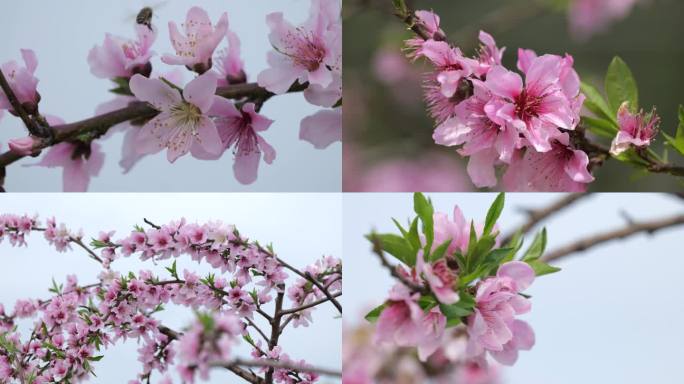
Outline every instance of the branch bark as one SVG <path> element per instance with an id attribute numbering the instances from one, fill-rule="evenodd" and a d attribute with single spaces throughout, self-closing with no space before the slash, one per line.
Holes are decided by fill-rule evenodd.
<path id="1" fill-rule="evenodd" d="M 546 262 L 555 261 L 568 255 L 585 251 L 595 246 L 608 242 L 628 237 L 640 233 L 652 234 L 658 231 L 668 228 L 680 225 L 684 225 L 684 214 L 658 220 L 639 222 L 633 222 L 622 228 L 601 233 L 578 240 L 567 245 L 547 253 L 541 259 Z"/>
<path id="2" fill-rule="evenodd" d="M 526 210 L 529 219 L 515 231 L 512 233 L 504 237 L 500 244 L 505 244 L 509 243 L 516 233 L 526 234 L 537 226 L 541 221 L 545 220 L 554 215 L 567 208 L 581 199 L 590 196 L 587 194 L 568 194 L 568 195 L 556 201 L 547 207 L 539 209 L 532 209 Z"/>
<path id="3" fill-rule="evenodd" d="M 0 86 L 5 94 L 13 109 L 19 116 L 24 123 L 29 132 L 33 135 L 39 137 L 44 136 L 33 120 L 29 116 L 16 96 L 16 95 L 9 84 L 2 70 L 0 70 Z"/>
<path id="4" fill-rule="evenodd" d="M 315 367 L 311 367 L 298 364 L 273 360 L 248 360 L 236 359 L 229 362 L 217 362 L 211 365 L 218 367 L 222 367 L 227 368 L 236 366 L 253 367 L 269 367 L 277 369 L 285 369 L 298 372 L 310 372 L 333 377 L 341 377 L 342 375 L 340 371 L 330 369 Z"/>

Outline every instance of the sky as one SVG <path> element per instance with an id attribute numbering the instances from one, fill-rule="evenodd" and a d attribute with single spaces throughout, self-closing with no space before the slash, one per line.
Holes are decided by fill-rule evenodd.
<path id="1" fill-rule="evenodd" d="M 681 250 L 684 226 L 656 233 L 652 238 L 642 235 L 604 245 L 559 261 L 562 272 L 539 278 L 527 291 L 532 297 L 532 312 L 523 316 L 534 328 L 537 342 L 533 350 L 522 352 L 516 365 L 503 371 L 506 384 L 551 384 L 604 383 L 639 384 L 648 383 L 672 384 L 681 383 L 681 361 L 684 332 L 681 325 L 684 314 L 684 302 L 681 297 L 681 273 L 684 263 Z M 379 232 L 395 232 L 392 216 L 401 222 L 413 215 L 411 194 L 345 194 L 344 199 L 344 244 L 346 277 L 363 276 L 345 284 L 345 324 L 358 323 L 369 309 L 381 304 L 393 282 L 387 271 L 381 267 L 364 235 L 375 229 Z M 670 196 L 654 194 L 604 194 L 591 196 L 547 222 L 549 250 L 585 236 L 625 225 L 621 211 L 636 220 L 656 219 L 684 212 L 684 201 Z M 429 194 L 435 204 L 436 210 L 451 214 L 456 203 L 460 206 L 466 218 L 482 222 L 495 194 L 479 193 L 475 194 Z M 519 226 L 525 219 L 519 208 L 541 207 L 557 199 L 559 195 L 543 194 L 508 194 L 505 209 L 499 222 L 504 233 Z"/>
<path id="2" fill-rule="evenodd" d="M 54 216 L 73 230 L 83 229 L 86 239 L 96 237 L 100 230 L 116 230 L 115 239 L 127 236 L 135 224 L 144 225 L 143 217 L 159 224 L 184 217 L 191 222 L 204 222 L 217 219 L 236 226 L 242 234 L 263 244 L 272 243 L 277 254 L 292 265 L 302 268 L 324 255 L 342 256 L 341 230 L 342 215 L 341 196 L 337 194 L 171 194 L 0 194 L 0 213 L 39 214 L 43 219 Z M 0 244 L 0 256 L 2 263 L 0 282 L 0 302 L 10 311 L 18 298 L 48 298 L 52 278 L 63 283 L 69 274 L 76 274 L 81 284 L 89 284 L 97 281 L 100 266 L 78 249 L 65 253 L 57 253 L 38 232 L 27 239 L 29 246 L 25 248 L 12 248 L 7 241 Z M 292 359 L 306 359 L 308 363 L 325 368 L 340 369 L 341 321 L 333 305 L 321 305 L 313 313 L 313 324 L 306 328 L 288 328 L 280 340 L 284 350 Z M 89 383 L 127 383 L 140 371 L 135 341 L 113 347 L 105 353 L 105 358 L 95 366 L 97 377 Z M 192 321 L 194 316 L 191 310 L 169 307 L 166 311 L 159 313 L 157 318 L 172 328 L 181 329 Z M 150 269 L 162 274 L 166 264 L 155 265 L 132 258 L 123 258 L 114 262 L 114 269 L 123 272 Z M 185 268 L 205 274 L 211 270 L 206 264 L 199 265 L 182 256 L 178 261 L 178 270 Z M 213 371 L 209 383 L 241 383 L 228 371 Z M 242 345 L 234 354 L 249 359 L 249 350 Z M 324 377 L 322 384 L 339 382 Z"/>
<path id="3" fill-rule="evenodd" d="M 92 76 L 86 60 L 89 50 L 95 45 L 101 45 L 106 33 L 129 37 L 134 36 L 133 26 L 136 14 L 143 6 L 161 4 L 153 21 L 160 31 L 154 49 L 158 55 L 152 61 L 155 68 L 163 73 L 171 68 L 160 63 L 159 56 L 172 51 L 167 28 L 168 21 L 183 22 L 188 9 L 193 5 L 203 6 L 215 23 L 223 11 L 228 12 L 230 28 L 238 34 L 242 43 L 242 54 L 249 81 L 256 81 L 257 74 L 267 67 L 266 54 L 271 48 L 267 38 L 269 30 L 265 22 L 267 13 L 282 11 L 287 19 L 295 23 L 303 22 L 308 16 L 309 0 L 250 1 L 230 0 L 203 0 L 194 2 L 141 0 L 122 0 L 116 1 L 94 0 L 50 1 L 24 0 L 12 3 L 11 12 L 0 12 L 0 35 L 12 37 L 0 44 L 0 63 L 21 58 L 19 49 L 30 48 L 36 52 L 39 62 L 36 74 L 40 81 L 38 90 L 42 97 L 40 108 L 43 113 L 59 116 L 69 122 L 78 121 L 93 116 L 96 106 L 111 99 L 112 82 Z M 265 104 L 261 112 L 276 122 L 262 135 L 278 152 L 273 165 L 260 164 L 258 180 L 253 185 L 243 186 L 234 179 L 232 172 L 232 154 L 229 150 L 218 161 L 199 161 L 187 155 L 170 165 L 163 153 L 145 158 L 127 175 L 123 175 L 119 164 L 123 133 L 118 133 L 103 142 L 106 156 L 105 165 L 99 176 L 91 181 L 90 191 L 177 191 L 182 192 L 235 191 L 338 191 L 341 187 L 341 143 L 335 143 L 324 150 L 316 150 L 310 143 L 298 140 L 300 120 L 316 112 L 318 108 L 307 103 L 301 94 L 274 97 Z M 23 167 L 38 161 L 31 157 L 9 167 L 5 188 L 10 191 L 62 191 L 61 169 L 48 169 L 40 167 Z M 8 139 L 25 136 L 25 129 L 19 119 L 6 115 L 0 122 L 1 151 L 6 151 Z M 191 73 L 185 70 L 185 81 L 191 80 Z"/>

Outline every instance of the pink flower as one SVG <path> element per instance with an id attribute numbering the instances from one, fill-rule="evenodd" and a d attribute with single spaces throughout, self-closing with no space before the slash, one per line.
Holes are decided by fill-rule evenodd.
<path id="1" fill-rule="evenodd" d="M 66 192 L 86 192 L 90 181 L 90 177 L 97 177 L 104 164 L 104 154 L 101 150 L 100 145 L 94 142 L 86 143 L 78 143 L 64 142 L 51 147 L 38 163 L 26 166 L 38 166 L 51 168 L 56 167 L 63 167 L 63 190 Z M 46 116 L 48 123 L 52 126 L 65 124 L 63 120 L 57 117 L 51 116 Z"/>
<path id="2" fill-rule="evenodd" d="M 612 22 L 625 18 L 634 6 L 640 0 L 572 0 L 570 3 L 570 9 L 568 15 L 570 25 L 570 29 L 574 37 L 579 40 L 584 40 L 596 33 L 601 32 L 607 28 Z"/>
<path id="3" fill-rule="evenodd" d="M 438 145 L 453 146 L 463 145 L 458 152 L 464 156 L 470 156 L 467 171 L 474 184 L 479 187 L 491 187 L 497 184 L 494 166 L 496 161 L 510 163 L 513 154 L 519 143 L 519 135 L 515 128 L 509 124 L 498 125 L 487 113 L 498 106 L 492 100 L 492 94 L 483 82 L 472 78 L 473 96 L 455 106 L 455 115 L 438 126 L 433 133 L 433 138 Z"/>
<path id="4" fill-rule="evenodd" d="M 501 125 L 510 124 L 519 132 L 526 137 L 530 144 L 539 152 L 549 151 L 551 147 L 550 140 L 558 135 L 558 128 L 573 130 L 579 121 L 579 114 L 575 111 L 573 98 L 579 97 L 579 86 L 574 96 L 568 97 L 561 81 L 561 75 L 568 72 L 566 59 L 553 55 L 545 55 L 533 59 L 526 73 L 526 85 L 519 75 L 500 66 L 495 66 L 489 71 L 485 84 L 497 99 L 493 99 L 486 108 L 487 114 L 491 119 Z"/>
<path id="5" fill-rule="evenodd" d="M 488 278 L 479 283 L 476 295 L 476 305 L 474 313 L 469 316 L 467 327 L 469 338 L 466 353 L 470 358 L 484 360 L 485 352 L 489 352 L 500 364 L 511 365 L 517 360 L 518 350 L 530 350 L 534 344 L 534 333 L 529 325 L 523 321 L 515 319 L 515 315 L 527 313 L 531 308 L 530 302 L 518 293 L 528 288 L 534 280 L 535 276 L 533 269 L 527 264 L 519 261 L 513 261 L 500 265 L 496 276 Z"/>
<path id="6" fill-rule="evenodd" d="M 497 65 L 502 65 L 503 54 L 506 48 L 498 48 L 494 39 L 491 35 L 484 31 L 479 31 L 479 39 L 482 44 L 478 55 L 479 67 L 476 71 L 480 76 L 486 75 L 491 67 Z"/>
<path id="7" fill-rule="evenodd" d="M 378 319 L 374 339 L 376 343 L 387 342 L 403 347 L 418 347 L 420 359 L 424 361 L 438 348 L 446 323 L 446 318 L 440 313 L 438 309 L 425 314 L 417 303 L 418 294 L 411 295 L 409 291 L 405 286 L 398 284 L 393 287 L 389 294 L 390 305 L 384 309 Z"/>
<path id="8" fill-rule="evenodd" d="M 262 157 L 267 164 L 271 164 L 275 158 L 276 152 L 259 133 L 269 128 L 273 121 L 257 113 L 253 103 L 244 104 L 241 111 L 230 101 L 216 96 L 210 115 L 216 116 L 216 122 L 223 149 L 233 147 L 235 158 L 233 169 L 236 179 L 243 184 L 251 184 L 256 180 L 260 161 Z"/>
<path id="9" fill-rule="evenodd" d="M 88 62 L 90 66 L 91 73 L 97 77 L 111 79 L 119 77 L 123 78 L 127 78 L 137 73 L 149 76 L 151 69 L 149 62 L 154 53 L 150 49 L 156 39 L 157 35 L 156 30 L 150 30 L 146 25 L 136 25 L 137 40 L 135 41 L 109 34 L 106 34 L 105 39 L 102 46 L 96 46 L 92 48 L 88 56 Z"/>
<path id="10" fill-rule="evenodd" d="M 431 290 L 440 302 L 446 304 L 454 304 L 459 301 L 460 297 L 455 290 L 457 281 L 457 273 L 448 267 L 446 260 L 443 258 L 431 264 L 425 262 L 422 250 L 418 251 L 416 269 L 417 273 L 425 278 Z"/>
<path id="11" fill-rule="evenodd" d="M 226 86 L 230 84 L 246 83 L 246 75 L 243 69 L 244 64 L 240 56 L 240 39 L 234 32 L 227 30 L 226 36 L 228 43 L 228 47 L 218 52 L 217 62 L 216 71 L 219 86 Z"/>
<path id="12" fill-rule="evenodd" d="M 440 212 L 433 213 L 434 232 L 433 250 L 446 241 L 451 239 L 451 242 L 446 252 L 447 255 L 453 255 L 456 251 L 465 252 L 468 247 L 470 232 L 470 226 L 466 221 L 459 207 L 455 205 L 453 212 L 453 220 L 450 220 L 447 214 Z"/>
<path id="13" fill-rule="evenodd" d="M 21 52 L 24 63 L 23 67 L 13 60 L 2 64 L 0 67 L 14 93 L 29 114 L 37 112 L 37 104 L 41 100 L 36 88 L 39 80 L 34 75 L 38 63 L 36 55 L 32 50 L 22 48 Z M 0 89 L 0 110 L 5 109 L 11 112 L 14 112 L 4 92 Z"/>
<path id="14" fill-rule="evenodd" d="M 440 27 L 440 17 L 435 13 L 431 11 L 423 10 L 415 10 L 415 15 L 418 20 L 417 22 L 423 26 L 431 36 L 432 40 L 444 40 L 446 36 L 444 32 Z"/>
<path id="15" fill-rule="evenodd" d="M 307 83 L 326 88 L 333 82 L 336 72 L 341 72 L 341 42 L 342 36 L 340 18 L 341 0 L 312 0 L 309 19 L 302 25 L 296 27 L 285 21 L 281 12 L 272 13 L 267 16 L 267 22 L 271 30 L 269 39 L 275 50 L 268 53 L 267 59 L 270 67 L 258 74 L 258 83 L 270 91 L 279 94 L 284 93 L 297 81 L 302 84 Z"/>
<path id="16" fill-rule="evenodd" d="M 205 10 L 199 7 L 193 7 L 187 12 L 185 24 L 183 24 L 185 35 L 181 34 L 176 23 L 172 21 L 168 23 L 171 42 L 176 52 L 176 56 L 167 54 L 162 57 L 162 61 L 167 64 L 174 65 L 184 65 L 197 73 L 202 74 L 212 68 L 212 57 L 216 48 L 228 31 L 228 18 L 227 13 L 223 13 L 216 26 L 212 26 L 211 20 Z"/>
<path id="17" fill-rule="evenodd" d="M 131 90 L 138 99 L 150 103 L 160 113 L 141 128 L 137 136 L 136 146 L 140 154 L 155 153 L 167 148 L 167 159 L 172 162 L 189 152 L 203 151 L 213 154 L 218 154 L 222 150 L 220 138 L 215 124 L 206 114 L 212 106 L 216 89 L 216 78 L 208 74 L 199 76 L 186 85 L 182 93 L 159 79 L 150 79 L 140 75 L 136 75 L 131 78 L 130 84 Z"/>
<path id="18" fill-rule="evenodd" d="M 331 110 L 321 110 L 314 114 L 305 118 L 301 122 L 300 127 L 299 138 L 308 142 L 318 149 L 324 149 L 334 142 L 342 140 L 342 108 L 336 108 Z"/>
<path id="19" fill-rule="evenodd" d="M 434 77 L 439 84 L 442 95 L 447 98 L 453 97 L 458 90 L 461 80 L 473 74 L 473 70 L 478 66 L 478 62 L 464 56 L 459 48 L 455 47 L 451 47 L 448 43 L 441 41 L 428 40 L 421 45 L 413 54 L 416 57 L 424 57 L 431 61 L 435 68 L 435 72 Z"/>
<path id="20" fill-rule="evenodd" d="M 648 114 L 644 114 L 643 110 L 636 114 L 632 114 L 629 110 L 628 106 L 628 102 L 623 102 L 618 111 L 618 117 L 619 131 L 612 142 L 610 152 L 612 156 L 617 156 L 628 149 L 632 145 L 636 147 L 647 147 L 655 136 L 657 132 L 660 121 L 660 117 L 655 112 L 655 108 Z"/>
<path id="21" fill-rule="evenodd" d="M 586 185 L 595 179 L 588 170 L 589 160 L 587 154 L 581 150 L 573 149 L 569 144 L 569 138 L 567 133 L 563 133 L 554 140 L 550 152 L 537 152 L 528 147 L 523 156 L 519 153 L 515 155 L 503 178 L 504 190 L 511 191 L 534 191 L 581 192 L 586 190 Z"/>
<path id="22" fill-rule="evenodd" d="M 33 147 L 36 141 L 36 139 L 31 136 L 15 139 L 10 140 L 8 144 L 11 151 L 19 155 L 23 156 L 27 156 L 31 155 L 33 151 Z"/>

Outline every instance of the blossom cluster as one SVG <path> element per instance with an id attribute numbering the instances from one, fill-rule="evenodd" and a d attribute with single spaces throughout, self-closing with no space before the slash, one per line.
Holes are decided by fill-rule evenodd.
<path id="1" fill-rule="evenodd" d="M 457 145 L 459 154 L 469 157 L 468 173 L 477 187 L 494 187 L 497 183 L 495 167 L 506 168 L 503 180 L 505 190 L 535 190 L 582 191 L 593 178 L 587 169 L 589 161 L 587 154 L 574 146 L 570 134 L 580 122 L 579 113 L 585 97 L 580 93 L 580 79 L 573 68 L 573 59 L 570 55 L 562 56 L 546 54 L 539 56 L 532 50 L 519 49 L 517 66 L 523 76 L 502 66 L 502 59 L 505 49 L 497 47 L 493 37 L 485 32 L 480 32 L 481 48 L 475 57 L 466 57 L 460 49 L 447 43 L 439 26 L 439 17 L 431 12 L 420 11 L 415 13 L 418 21 L 432 37 L 426 40 L 415 38 L 408 41 L 411 58 L 426 58 L 435 67 L 425 81 L 425 95 L 430 113 L 437 123 L 433 138 L 437 144 L 451 147 Z"/>
<path id="2" fill-rule="evenodd" d="M 415 194 L 415 209 L 418 216 L 411 224 L 411 230 L 401 229 L 403 237 L 398 238 L 394 235 L 368 235 L 376 246 L 401 260 L 402 264 L 396 266 L 393 272 L 399 281 L 392 287 L 384 304 L 369 313 L 367 319 L 376 322 L 373 339 L 379 345 L 416 348 L 419 360 L 425 362 L 445 360 L 455 365 L 472 364 L 482 367 L 487 367 L 487 354 L 502 365 L 512 365 L 517 361 L 519 351 L 532 349 L 536 337 L 530 325 L 517 317 L 530 311 L 532 303 L 523 292 L 532 284 L 536 276 L 557 271 L 539 260 L 545 241 L 539 235 L 525 254 L 516 261 L 515 254 L 522 244 L 519 238 L 506 245 L 501 246 L 496 221 L 503 207 L 503 194 L 497 198 L 487 214 L 487 221 L 479 226 L 465 220 L 459 208 L 455 208 L 451 220 L 446 214 L 434 211 L 431 204 L 420 194 Z M 423 234 L 417 234 L 418 222 L 422 223 Z M 390 240 L 393 245 L 387 248 L 382 244 Z"/>
<path id="3" fill-rule="evenodd" d="M 341 295 L 341 261 L 328 256 L 306 267 L 307 284 L 325 287 L 325 292 L 298 281 L 288 290 L 284 265 L 273 252 L 241 236 L 234 226 L 216 222 L 202 224 L 188 223 L 184 219 L 145 230 L 139 226 L 127 236 L 115 241 L 114 231 L 103 231 L 91 242 L 103 267 L 95 284 L 79 285 L 75 276 L 69 276 L 65 285 L 54 284 L 50 291 L 54 294 L 47 300 L 22 299 L 17 301 L 12 312 L 0 305 L 0 381 L 18 380 L 45 383 L 64 381 L 83 382 L 94 372 L 94 363 L 103 358 L 102 351 L 122 340 L 133 339 L 139 343 L 138 358 L 142 365 L 140 381 L 148 381 L 153 372 L 166 373 L 174 365 L 184 382 L 208 378 L 209 370 L 217 364 L 229 364 L 234 358 L 231 347 L 242 339 L 250 341 L 260 360 L 292 362 L 277 345 L 268 352 L 260 350 L 261 341 L 254 343 L 247 327 L 255 325 L 257 314 L 263 316 L 266 304 L 271 303 L 274 295 L 293 297 L 287 312 L 291 319 L 275 326 L 284 328 L 292 321 L 296 327 L 299 317 L 306 317 L 306 324 L 312 321 L 310 312 L 316 305 L 326 302 L 327 295 Z M 26 245 L 26 236 L 33 232 L 43 232 L 45 239 L 59 251 L 64 251 L 74 242 L 82 243 L 83 233 L 72 231 L 50 218 L 43 228 L 38 218 L 25 215 L 1 215 L 0 220 L 0 242 L 7 236 L 13 246 Z M 175 261 L 167 270 L 170 276 L 166 279 L 147 269 L 123 274 L 112 269 L 112 263 L 121 256 L 156 261 L 183 256 L 211 265 L 216 272 L 203 277 L 190 270 L 177 271 Z M 167 328 L 154 315 L 170 304 L 200 311 L 196 322 L 182 333 Z M 318 376 L 308 372 L 283 368 L 274 370 L 276 382 L 293 383 L 277 377 L 301 377 L 301 382 L 314 383 Z M 16 327 L 18 319 L 34 319 L 34 328 L 27 340 Z M 305 367 L 306 363 L 302 361 L 296 366 Z M 315 304 L 312 298 L 321 298 Z M 167 376 L 162 382 L 171 382 Z"/>
<path id="4" fill-rule="evenodd" d="M 97 107 L 96 114 L 101 115 L 126 107 L 137 100 L 147 103 L 159 112 L 153 119 L 133 120 L 118 125 L 111 132 L 126 131 L 120 164 L 126 173 L 145 155 L 166 151 L 168 161 L 172 163 L 188 153 L 200 160 L 217 160 L 230 149 L 234 156 L 233 173 L 241 184 L 250 184 L 256 180 L 260 161 L 272 164 L 277 153 L 262 135 L 274 121 L 260 114 L 261 105 L 272 96 L 294 91 L 302 91 L 307 102 L 324 108 L 301 121 L 299 137 L 320 150 L 341 139 L 341 108 L 342 70 L 340 0 L 311 0 L 310 16 L 302 25 L 293 26 L 278 12 L 267 15 L 266 21 L 271 31 L 268 37 L 274 49 L 268 53 L 269 67 L 257 76 L 258 84 L 247 83 L 248 77 L 241 55 L 239 37 L 229 26 L 228 13 L 223 13 L 214 25 L 208 12 L 199 7 L 191 7 L 180 27 L 173 21 L 169 23 L 169 37 L 175 53 L 161 55 L 162 64 L 184 67 L 197 75 L 183 87 L 181 75 L 175 72 L 162 74 L 153 70 L 152 60 L 157 54 L 152 50 L 159 33 L 152 23 L 135 24 L 135 40 L 107 34 L 102 44 L 92 48 L 87 58 L 92 74 L 99 78 L 112 80 L 117 87 L 111 91 L 118 95 L 112 100 Z M 36 166 L 64 167 L 64 189 L 68 191 L 86 191 L 90 177 L 99 175 L 105 157 L 94 140 L 102 136 L 101 132 L 54 146 Z M 38 111 L 39 95 L 36 89 L 38 80 L 34 75 L 38 60 L 32 50 L 23 50 L 24 66 L 12 61 L 2 65 L 3 73 L 7 74 L 9 84 L 28 113 L 42 119 Z M 37 154 L 44 138 L 30 136 L 10 141 L 10 149 L 18 155 L 27 156 Z M 50 117 L 43 122 L 59 130 L 65 124 L 60 118 Z M 0 91 L 0 108 L 15 114 L 4 93 Z M 251 91 L 239 93 L 247 85 Z M 230 96 L 233 90 L 238 91 L 238 95 Z M 219 48 L 224 41 L 227 47 Z"/>

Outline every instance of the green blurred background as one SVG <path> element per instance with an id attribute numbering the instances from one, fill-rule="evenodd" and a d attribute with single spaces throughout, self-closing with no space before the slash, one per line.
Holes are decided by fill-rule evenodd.
<path id="1" fill-rule="evenodd" d="M 411 64 L 399 55 L 403 40 L 412 37 L 398 18 L 394 17 L 390 0 L 344 0 L 344 129 L 344 190 L 349 191 L 383 189 L 384 184 L 395 190 L 408 190 L 421 188 L 463 190 L 473 189 L 465 175 L 465 162 L 451 149 L 436 145 L 432 140 L 433 121 L 427 116 L 420 86 L 421 74 L 430 69 L 421 62 Z M 575 67 L 583 80 L 602 88 L 603 76 L 612 57 L 618 54 L 629 64 L 638 82 L 641 107 L 648 110 L 655 105 L 662 119 L 661 130 L 673 136 L 677 123 L 677 107 L 684 102 L 684 52 L 682 47 L 684 0 L 652 0 L 638 3 L 625 19 L 614 21 L 606 30 L 581 41 L 572 38 L 568 26 L 568 0 L 475 0 L 424 1 L 406 1 L 412 9 L 432 9 L 441 16 L 441 24 L 451 41 L 460 46 L 466 54 L 472 54 L 477 47 L 477 33 L 481 28 L 494 35 L 498 45 L 507 47 L 503 63 L 510 68 L 515 68 L 518 48 L 535 49 L 538 53 L 571 54 L 575 59 Z M 683 183 L 672 176 L 636 173 L 629 165 L 610 160 L 595 172 L 596 181 L 590 184 L 589 191 L 681 191 Z M 418 181 L 392 188 L 396 181 L 378 181 L 385 165 L 397 161 L 402 164 L 393 167 L 393 178 L 401 177 L 400 168 L 407 164 L 417 164 L 426 172 L 442 172 L 435 175 L 450 184 L 441 186 Z M 684 160 L 670 150 L 669 161 L 682 164 Z M 660 135 L 654 147 L 659 153 L 663 150 L 662 139 Z M 405 179 L 412 180 L 421 176 L 409 176 Z"/>

